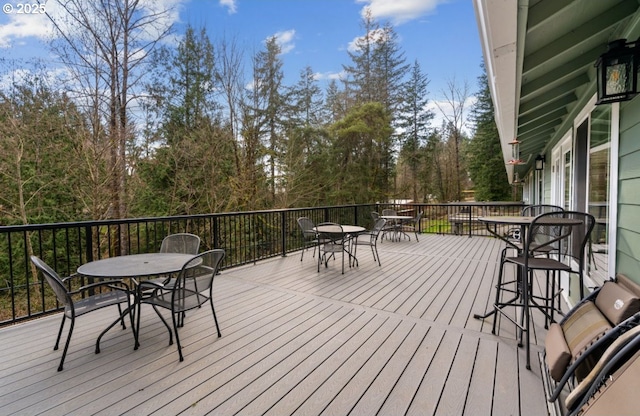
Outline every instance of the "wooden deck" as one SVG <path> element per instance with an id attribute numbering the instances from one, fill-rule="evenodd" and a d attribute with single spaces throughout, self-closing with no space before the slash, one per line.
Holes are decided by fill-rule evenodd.
<path id="1" fill-rule="evenodd" d="M 300 253 L 222 272 L 214 281 L 216 310 L 223 335 L 218 339 L 208 307 L 189 314 L 180 333 L 186 360 L 180 364 L 175 345 L 169 347 L 167 332 L 150 308 L 143 309 L 139 349 L 134 351 L 131 330 L 114 329 L 104 337 L 101 354 L 92 352 L 97 334 L 115 318 L 115 309 L 79 318 L 63 372 L 56 371 L 61 352 L 52 350 L 61 315 L 44 318 L 0 330 L 0 415 L 132 414 L 303 415 L 541 415 L 547 412 L 537 360 L 544 333 L 539 313 L 533 333 L 532 370 L 526 370 L 524 349 L 516 346 L 514 326 L 504 318 L 499 336 L 491 335 L 492 317 L 483 322 L 472 318 L 491 303 L 498 256 L 502 246 L 499 240 L 481 237 L 422 235 L 419 242 L 404 240 L 379 244 L 382 268 L 374 262 L 368 247 L 359 247 L 359 267 L 340 272 L 340 262 L 332 262 L 318 273 L 310 250 L 300 262 Z"/>

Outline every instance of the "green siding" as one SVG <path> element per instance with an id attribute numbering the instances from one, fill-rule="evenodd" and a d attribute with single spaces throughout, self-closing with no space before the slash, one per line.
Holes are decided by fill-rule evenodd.
<path id="1" fill-rule="evenodd" d="M 616 272 L 625 274 L 635 281 L 640 283 L 640 99 L 635 99 L 623 105 L 621 109 L 620 122 L 620 144 L 619 149 L 618 214 L 616 255 L 617 257 Z"/>

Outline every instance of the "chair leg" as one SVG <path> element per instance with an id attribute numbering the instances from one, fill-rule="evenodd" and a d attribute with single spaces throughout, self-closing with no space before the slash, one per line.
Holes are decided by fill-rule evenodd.
<path id="1" fill-rule="evenodd" d="M 58 369 L 58 371 L 62 371 L 63 370 L 63 366 L 68 350 L 74 327 L 75 321 L 75 317 L 72 317 L 66 342 L 64 347 L 63 352 Z M 57 350 L 57 346 L 56 344 L 56 348 Z"/>
<path id="2" fill-rule="evenodd" d="M 58 350 L 59 346 L 59 342 L 62 334 L 66 319 L 66 316 L 64 312 L 63 313 L 62 319 L 61 323 L 56 341 L 55 345 L 54 346 L 54 350 Z"/>
<path id="3" fill-rule="evenodd" d="M 496 335 L 496 327 L 498 316 L 497 309 L 500 304 L 502 285 L 504 265 L 505 261 L 507 248 L 506 247 L 502 250 L 501 254 L 499 267 L 498 278 L 496 286 L 496 293 L 494 305 L 494 318 L 492 328 L 492 334 Z"/>
<path id="4" fill-rule="evenodd" d="M 211 295 L 209 298 L 212 311 L 217 331 L 218 337 L 221 337 L 221 332 L 219 327 L 218 322 L 215 311 L 213 301 Z"/>
<path id="5" fill-rule="evenodd" d="M 169 332 L 170 338 L 169 346 L 173 344 L 173 332 L 171 328 L 155 305 L 151 305 Z M 175 315 L 176 314 L 172 313 L 172 318 L 174 321 L 174 328 L 176 323 L 175 319 Z M 177 335 L 177 330 L 176 333 Z"/>
<path id="6" fill-rule="evenodd" d="M 183 355 L 181 350 L 181 346 L 179 338 L 177 322 L 177 315 L 181 314 L 181 312 L 176 312 L 172 311 L 173 328 L 174 328 L 175 335 L 177 347 L 179 355 L 179 360 L 180 362 L 184 361 Z"/>

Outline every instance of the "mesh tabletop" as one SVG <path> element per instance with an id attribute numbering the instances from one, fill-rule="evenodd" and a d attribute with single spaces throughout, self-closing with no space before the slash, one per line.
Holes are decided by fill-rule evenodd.
<path id="1" fill-rule="evenodd" d="M 174 273 L 179 272 L 185 263 L 194 257 L 192 254 L 172 253 L 148 253 L 144 254 L 139 254 L 113 257 L 87 263 L 78 267 L 77 272 L 82 275 L 99 278 L 115 278 L 158 275 Z"/>

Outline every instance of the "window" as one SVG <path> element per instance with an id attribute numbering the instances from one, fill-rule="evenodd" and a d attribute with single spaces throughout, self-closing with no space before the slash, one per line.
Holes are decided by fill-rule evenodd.
<path id="1" fill-rule="evenodd" d="M 592 278 L 600 282 L 606 279 L 608 275 L 609 210 L 610 172 L 611 126 L 611 106 L 598 106 L 591 112 L 591 126 L 589 146 L 588 177 L 588 185 L 587 202 L 588 210 L 596 219 L 596 224 L 591 236 L 592 250 L 593 255 L 589 257 L 589 267 L 588 271 Z"/>

